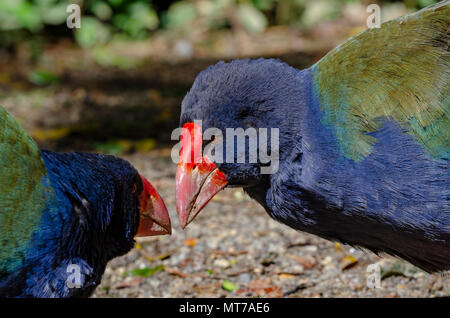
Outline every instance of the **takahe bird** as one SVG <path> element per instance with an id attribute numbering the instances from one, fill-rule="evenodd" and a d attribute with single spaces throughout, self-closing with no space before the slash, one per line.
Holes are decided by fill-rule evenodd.
<path id="1" fill-rule="evenodd" d="M 327 239 L 362 247 L 377 253 L 386 253 L 400 257 L 427 271 L 450 270 L 449 149 L 450 123 L 450 54 L 449 50 L 450 2 L 445 1 L 411 14 L 382 24 L 380 28 L 368 29 L 333 50 L 308 69 L 298 70 L 274 59 L 238 60 L 227 63 L 221 62 L 201 72 L 182 102 L 180 154 L 176 179 L 177 211 L 181 225 L 185 227 L 218 191 L 227 186 L 241 187 L 264 207 L 271 217 L 295 229 L 311 233 Z M 257 128 L 279 129 L 279 168 L 263 174 L 261 157 L 253 164 L 249 159 L 250 133 L 244 145 L 238 144 L 237 138 L 226 135 L 227 128 Z M 227 150 L 213 160 L 200 152 L 213 136 Z M 204 135 L 209 128 L 218 128 L 221 133 Z M 237 154 L 244 152 L 245 163 L 237 163 Z M 223 159 L 232 150 L 232 162 Z M 210 155 L 219 149 L 211 147 Z"/>
<path id="2" fill-rule="evenodd" d="M 32 139 L 4 109 L 0 108 L 0 297 L 88 297 L 99 283 L 108 261 L 129 251 L 134 245 L 134 237 L 164 234 L 171 234 L 170 219 L 163 201 L 149 182 L 139 174 L 133 166 L 126 161 L 112 156 L 77 152 L 60 154 L 39 149 Z"/>

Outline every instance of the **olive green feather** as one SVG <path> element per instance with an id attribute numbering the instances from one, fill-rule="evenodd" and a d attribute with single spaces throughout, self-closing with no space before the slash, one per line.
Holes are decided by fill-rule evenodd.
<path id="1" fill-rule="evenodd" d="M 21 265 L 25 255 L 27 246 L 40 222 L 48 201 L 54 194 L 48 180 L 45 165 L 38 147 L 32 139 L 12 117 L 0 106 L 0 218 L 0 272 L 9 272 Z"/>
<path id="2" fill-rule="evenodd" d="M 324 112 L 323 123 L 333 130 L 339 146 L 345 157 L 358 161 L 370 154 L 377 139 L 366 134 L 381 128 L 383 121 L 377 120 L 382 117 L 397 121 L 409 134 L 413 135 L 434 159 L 449 158 L 450 122 L 449 117 L 450 109 L 450 54 L 449 47 L 450 25 L 450 1 L 444 1 L 412 14 L 382 24 L 380 28 L 369 29 L 352 38 L 333 50 L 313 66 L 314 90 Z"/>

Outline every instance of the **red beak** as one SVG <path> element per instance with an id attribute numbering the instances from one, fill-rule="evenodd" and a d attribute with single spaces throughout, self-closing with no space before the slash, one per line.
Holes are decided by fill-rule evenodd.
<path id="1" fill-rule="evenodd" d="M 183 126 L 180 142 L 181 146 L 179 159 L 176 176 L 176 204 L 179 220 L 182 228 L 185 228 L 198 214 L 209 201 L 221 190 L 227 185 L 226 175 L 220 171 L 215 164 L 206 157 L 202 155 L 202 132 L 200 126 L 194 123 L 188 123 Z"/>
<path id="2" fill-rule="evenodd" d="M 171 234 L 171 224 L 169 215 L 166 207 L 163 201 L 153 186 L 145 178 L 141 176 L 143 186 L 143 190 L 139 197 L 140 207 L 140 221 L 138 230 L 136 235 L 137 237 L 148 236 Z"/>

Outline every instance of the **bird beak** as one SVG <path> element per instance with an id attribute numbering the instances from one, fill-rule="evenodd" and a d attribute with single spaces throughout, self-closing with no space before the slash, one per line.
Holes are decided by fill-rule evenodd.
<path id="1" fill-rule="evenodd" d="M 188 123 L 183 126 L 180 142 L 181 147 L 176 176 L 176 205 L 178 217 L 183 230 L 198 214 L 209 201 L 221 190 L 228 184 L 225 174 L 219 170 L 215 164 L 209 160 L 206 156 L 202 156 L 202 132 L 200 126 L 194 123 Z"/>
<path id="2" fill-rule="evenodd" d="M 166 207 L 163 201 L 153 186 L 145 178 L 141 176 L 143 186 L 143 190 L 139 197 L 140 207 L 140 221 L 138 230 L 136 236 L 138 237 L 160 235 L 171 234 L 171 224 L 169 215 Z"/>

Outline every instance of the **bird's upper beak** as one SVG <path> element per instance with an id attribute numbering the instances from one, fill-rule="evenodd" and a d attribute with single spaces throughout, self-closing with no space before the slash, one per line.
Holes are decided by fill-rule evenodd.
<path id="1" fill-rule="evenodd" d="M 143 190 L 139 197 L 140 209 L 140 221 L 138 230 L 136 236 L 138 237 L 171 234 L 171 224 L 169 215 L 166 207 L 163 201 L 153 186 L 145 178 L 141 176 L 143 186 Z"/>
<path id="2" fill-rule="evenodd" d="M 209 160 L 206 156 L 202 156 L 202 132 L 200 126 L 194 123 L 188 123 L 183 126 L 180 142 L 181 147 L 176 176 L 176 206 L 179 220 L 182 228 L 185 228 L 214 196 L 217 193 L 227 185 L 226 175 L 219 170 L 215 164 Z"/>

